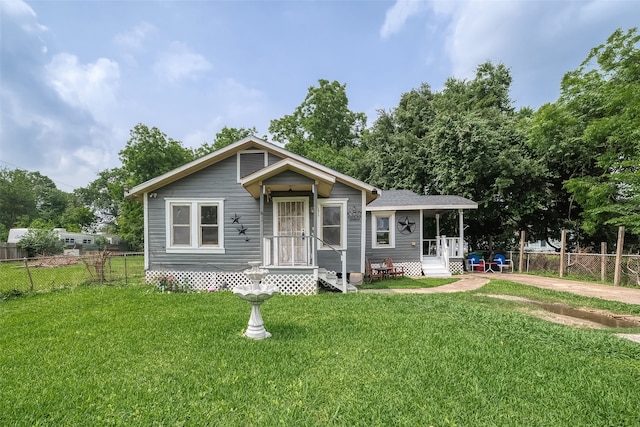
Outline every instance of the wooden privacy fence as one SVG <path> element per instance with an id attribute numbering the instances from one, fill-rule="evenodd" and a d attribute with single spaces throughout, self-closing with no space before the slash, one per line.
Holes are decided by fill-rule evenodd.
<path id="1" fill-rule="evenodd" d="M 0 243 L 0 260 L 16 259 L 20 259 L 26 256 L 27 254 L 25 250 L 19 247 L 14 243 Z"/>

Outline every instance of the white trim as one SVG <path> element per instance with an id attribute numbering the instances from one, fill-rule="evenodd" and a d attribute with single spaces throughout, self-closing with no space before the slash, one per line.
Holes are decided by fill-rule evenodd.
<path id="1" fill-rule="evenodd" d="M 341 222 L 340 227 L 340 239 L 342 244 L 338 246 L 331 246 L 335 249 L 347 249 L 347 205 L 348 199 L 344 198 L 336 199 L 327 198 L 329 199 L 318 199 L 318 218 L 319 218 L 317 234 L 321 240 L 318 246 L 318 250 L 332 250 L 324 245 L 321 241 L 324 239 L 323 230 L 323 218 L 322 214 L 323 210 L 322 208 L 326 205 L 340 206 L 341 210 L 340 219 Z"/>
<path id="2" fill-rule="evenodd" d="M 149 236 L 149 218 L 148 209 L 149 211 L 148 193 L 144 193 L 143 200 L 143 220 L 144 224 L 143 237 L 144 267 L 145 270 L 149 270 L 150 262 L 149 255 L 150 257 Z"/>
<path id="3" fill-rule="evenodd" d="M 360 268 L 360 272 L 365 273 L 366 251 L 366 228 L 367 224 L 366 203 L 366 193 L 363 189 L 361 192 L 361 238 L 361 245 Z"/>
<path id="4" fill-rule="evenodd" d="M 372 249 L 391 249 L 395 248 L 395 217 L 396 211 L 377 211 L 371 213 L 371 220 L 372 228 L 371 226 Z M 377 240 L 377 217 L 389 217 L 389 245 L 378 245 Z"/>
<path id="5" fill-rule="evenodd" d="M 237 179 L 237 183 L 241 183 L 242 177 L 240 176 L 241 172 L 240 167 L 241 169 L 241 163 L 240 158 L 242 154 L 258 154 L 262 153 L 264 156 L 263 163 L 263 167 L 268 166 L 268 152 L 264 150 L 254 149 L 250 149 L 246 150 L 241 150 L 236 153 L 236 161 Z"/>
<path id="6" fill-rule="evenodd" d="M 367 207 L 366 210 L 371 212 L 382 211 L 387 211 L 391 209 L 402 210 L 447 210 L 470 209 L 478 209 L 477 204 L 470 205 L 411 205 L 383 206 Z"/>
<path id="7" fill-rule="evenodd" d="M 165 253 L 193 253 L 216 254 L 225 254 L 224 241 L 224 199 L 220 198 L 165 198 Z M 172 211 L 171 207 L 175 204 L 182 204 L 190 206 L 190 234 L 191 240 L 189 246 L 173 246 L 171 240 L 172 225 L 171 218 Z M 204 205 L 214 205 L 218 206 L 218 246 L 206 246 L 200 245 L 200 234 L 199 207 Z"/>

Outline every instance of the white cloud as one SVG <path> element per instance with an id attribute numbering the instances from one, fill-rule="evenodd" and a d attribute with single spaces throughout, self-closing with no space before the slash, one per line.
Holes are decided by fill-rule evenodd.
<path id="1" fill-rule="evenodd" d="M 409 18 L 420 13 L 427 8 L 424 0 L 397 0 L 395 4 L 386 12 L 385 21 L 380 30 L 380 34 L 382 38 L 386 38 L 402 30 L 402 28 L 407 20 Z"/>
<path id="2" fill-rule="evenodd" d="M 173 83 L 188 79 L 195 79 L 203 72 L 212 69 L 212 65 L 208 62 L 204 56 L 193 52 L 183 43 L 174 41 L 170 45 L 167 52 L 162 53 L 154 66 L 154 70 L 158 76 Z"/>
<path id="3" fill-rule="evenodd" d="M 25 2 L 21 0 L 12 0 L 4 1 L 0 1 L 0 13 L 5 14 L 14 19 L 21 21 L 21 28 L 28 33 L 38 33 L 46 31 L 47 27 L 38 23 L 35 11 Z"/>
<path id="4" fill-rule="evenodd" d="M 141 48 L 144 41 L 150 33 L 154 32 L 156 29 L 153 25 L 147 22 L 142 22 L 131 29 L 129 31 L 117 34 L 114 38 L 114 42 L 119 45 L 126 48 L 135 49 Z"/>
<path id="5" fill-rule="evenodd" d="M 90 112 L 97 121 L 108 122 L 114 108 L 117 104 L 115 93 L 118 87 L 120 75 L 118 63 L 106 58 L 100 58 L 94 63 L 80 64 L 76 56 L 66 53 L 62 53 L 54 56 L 51 62 L 45 66 L 47 82 L 65 102 L 72 106 Z"/>

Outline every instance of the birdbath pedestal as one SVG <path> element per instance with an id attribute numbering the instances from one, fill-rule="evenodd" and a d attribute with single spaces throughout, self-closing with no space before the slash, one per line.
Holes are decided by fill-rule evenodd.
<path id="1" fill-rule="evenodd" d="M 252 281 L 252 285 L 238 285 L 233 288 L 233 292 L 240 298 L 251 304 L 251 313 L 247 329 L 243 336 L 254 339 L 263 339 L 272 336 L 264 327 L 263 320 L 261 315 L 260 306 L 263 302 L 279 292 L 279 288 L 274 285 L 262 285 L 261 281 L 268 273 L 268 269 L 260 269 L 260 261 L 249 262 L 251 268 L 244 271 L 245 275 Z"/>

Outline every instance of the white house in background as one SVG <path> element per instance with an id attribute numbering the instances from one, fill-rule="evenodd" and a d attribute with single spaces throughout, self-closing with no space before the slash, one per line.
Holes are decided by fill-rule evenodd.
<path id="1" fill-rule="evenodd" d="M 62 241 L 68 246 L 81 245 L 88 245 L 95 244 L 95 239 L 99 236 L 94 234 L 84 233 L 70 232 L 63 228 L 55 228 L 54 230 Z M 28 228 L 11 228 L 8 235 L 7 243 L 18 243 L 29 230 Z"/>
<path id="2" fill-rule="evenodd" d="M 525 242 L 524 252 L 556 252 L 556 248 L 560 248 L 561 244 L 559 240 L 550 239 L 548 243 L 546 240 L 540 240 L 533 242 Z"/>

